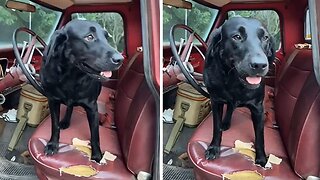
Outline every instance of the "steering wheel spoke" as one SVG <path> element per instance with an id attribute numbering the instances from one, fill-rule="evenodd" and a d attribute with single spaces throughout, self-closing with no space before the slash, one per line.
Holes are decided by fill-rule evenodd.
<path id="1" fill-rule="evenodd" d="M 13 49 L 16 59 L 17 62 L 23 73 L 31 84 L 41 93 L 45 95 L 45 93 L 39 81 L 39 74 L 37 74 L 35 69 L 31 63 L 32 59 L 35 49 L 42 55 L 43 54 L 39 52 L 41 51 L 36 47 L 36 43 L 39 42 L 44 48 L 46 47 L 46 43 L 38 36 L 32 31 L 29 29 L 25 27 L 21 27 L 21 28 L 16 29 L 13 34 L 12 45 L 13 43 Z M 22 32 L 29 34 L 32 37 L 30 42 L 24 43 L 24 47 L 22 50 L 21 55 L 20 53 L 17 44 L 17 34 Z"/>
<path id="2" fill-rule="evenodd" d="M 26 44 L 27 49 L 26 49 L 25 53 L 23 53 L 24 51 L 21 53 L 23 62 L 25 64 L 30 64 L 35 48 L 36 38 L 37 38 L 36 36 L 32 36 L 31 40 L 30 42 Z"/>
<path id="3" fill-rule="evenodd" d="M 203 88 L 203 83 L 199 82 L 198 80 L 202 81 L 203 77 L 201 73 L 198 73 L 194 71 L 194 67 L 192 65 L 189 61 L 189 60 L 191 53 L 193 47 L 198 51 L 203 59 L 205 59 L 205 57 L 198 47 L 193 43 L 194 39 L 196 39 L 202 44 L 205 49 L 207 49 L 207 45 L 201 37 L 189 27 L 185 25 L 181 24 L 178 24 L 173 26 L 170 30 L 170 36 L 169 36 L 171 51 L 172 49 L 173 56 L 177 63 L 181 71 L 189 83 L 200 93 L 205 96 L 209 98 L 209 95 L 205 88 Z M 175 42 L 174 33 L 177 28 L 183 29 L 189 32 L 190 34 L 183 50 L 182 51 L 181 56 L 178 54 Z M 185 41 L 182 41 L 181 39 L 180 43 L 179 52 L 181 52 L 182 46 L 181 44 Z"/>
<path id="4" fill-rule="evenodd" d="M 183 62 L 184 67 L 185 67 L 190 74 L 193 74 L 194 72 L 194 68 L 190 62 Z"/>

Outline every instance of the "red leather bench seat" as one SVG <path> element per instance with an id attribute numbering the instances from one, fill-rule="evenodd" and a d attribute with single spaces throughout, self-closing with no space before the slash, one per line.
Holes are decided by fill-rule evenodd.
<path id="1" fill-rule="evenodd" d="M 44 148 L 51 135 L 50 131 L 51 121 L 49 120 L 44 121 L 36 130 L 29 142 L 29 149 L 35 161 L 38 175 L 42 174 L 47 178 L 55 178 L 60 176 L 59 168 L 74 165 L 88 165 L 94 167 L 99 173 L 91 179 L 129 179 L 133 178 L 133 175 L 125 166 L 116 130 L 101 126 L 99 127 L 100 137 L 100 145 L 102 152 L 107 151 L 117 156 L 114 162 L 108 161 L 106 165 L 100 165 L 91 161 L 81 152 L 75 149 L 71 146 L 73 137 L 76 137 L 82 140 L 90 140 L 90 132 L 88 122 L 84 111 L 75 110 L 72 115 L 72 120 L 77 122 L 71 122 L 71 127 L 60 132 L 60 138 L 59 142 L 60 146 L 58 153 L 52 156 L 48 156 L 44 155 Z M 63 173 L 63 178 L 77 179 L 77 177 Z M 61 116 L 63 116 L 66 110 L 65 105 L 61 109 Z M 105 177 L 106 172 L 109 176 Z"/>

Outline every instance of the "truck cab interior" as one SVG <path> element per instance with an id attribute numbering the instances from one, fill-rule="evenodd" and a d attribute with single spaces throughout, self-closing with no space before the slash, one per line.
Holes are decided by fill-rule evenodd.
<path id="1" fill-rule="evenodd" d="M 310 29 L 317 27 L 317 9 L 314 1 L 300 0 L 193 0 L 188 2 L 184 1 L 164 1 L 163 8 L 163 97 L 163 157 L 164 179 L 222 179 L 234 175 L 234 179 L 318 179 L 320 174 L 320 155 L 318 142 L 320 137 L 319 85 L 317 72 L 319 59 L 315 55 L 319 52 L 316 31 Z M 230 128 L 222 133 L 221 154 L 219 158 L 212 160 L 205 159 L 205 151 L 210 143 L 213 135 L 213 119 L 210 107 L 208 108 L 206 96 L 196 87 L 197 85 L 184 74 L 189 74 L 201 84 L 205 52 L 213 31 L 224 23 L 229 18 L 238 16 L 255 18 L 264 23 L 274 38 L 277 51 L 275 59 L 265 79 L 266 86 L 264 103 L 265 111 L 264 125 L 265 147 L 267 156 L 274 155 L 281 159 L 281 163 L 268 168 L 257 166 L 254 162 L 255 155 L 254 151 L 248 154 L 235 149 L 235 142 L 239 140 L 246 143 L 254 143 L 255 137 L 250 112 L 247 108 L 237 108 L 233 113 Z M 181 53 L 181 59 L 185 59 L 181 64 L 186 69 L 184 73 L 173 54 L 174 50 Z M 200 38 L 196 37 L 191 45 L 189 37 L 193 34 L 186 31 L 197 33 Z M 172 32 L 173 25 L 184 28 Z M 188 48 L 190 53 L 183 57 L 184 48 Z M 169 42 L 169 38 L 175 36 L 173 41 Z"/>

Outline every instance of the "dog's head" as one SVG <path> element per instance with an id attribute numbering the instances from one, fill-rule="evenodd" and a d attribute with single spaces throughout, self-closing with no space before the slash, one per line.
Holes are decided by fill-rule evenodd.
<path id="1" fill-rule="evenodd" d="M 214 32 L 209 49 L 210 56 L 219 56 L 223 63 L 231 69 L 235 69 L 240 80 L 245 86 L 252 89 L 258 87 L 261 82 L 261 78 L 265 76 L 269 69 L 269 65 L 274 59 L 275 55 L 275 51 L 273 39 L 270 34 L 260 21 L 253 19 L 237 17 L 238 18 L 232 18 L 227 21 L 218 29 Z"/>
<path id="2" fill-rule="evenodd" d="M 52 36 L 49 44 L 46 49 L 44 53 L 44 63 L 48 63 L 52 59 L 58 58 L 63 59 L 67 63 L 75 66 L 86 73 L 91 74 L 97 76 L 105 77 L 109 77 L 112 75 L 111 71 L 118 69 L 121 65 L 124 58 L 120 53 L 110 46 L 107 40 L 108 36 L 108 32 L 101 27 L 98 23 L 89 21 L 77 20 L 73 20 L 66 24 L 61 30 L 57 30 Z"/>

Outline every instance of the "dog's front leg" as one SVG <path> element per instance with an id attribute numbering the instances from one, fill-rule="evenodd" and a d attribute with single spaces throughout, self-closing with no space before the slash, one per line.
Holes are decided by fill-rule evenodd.
<path id="1" fill-rule="evenodd" d="M 52 155 L 56 153 L 57 153 L 58 149 L 60 132 L 59 127 L 60 106 L 60 103 L 54 100 L 49 100 L 49 107 L 51 115 L 51 124 L 52 122 L 51 129 L 51 137 L 49 141 L 44 150 L 46 155 Z"/>
<path id="2" fill-rule="evenodd" d="M 91 136 L 91 140 L 90 140 L 92 151 L 91 160 L 93 160 L 97 162 L 100 162 L 102 155 L 100 147 L 99 134 L 99 117 L 98 113 L 97 104 L 95 103 L 91 103 L 93 104 L 90 104 L 86 107 L 85 108 L 86 111 L 89 124 Z"/>
<path id="3" fill-rule="evenodd" d="M 223 131 L 228 130 L 230 128 L 232 115 L 235 108 L 235 107 L 232 103 L 228 103 L 227 105 L 227 109 L 225 117 L 224 117 L 222 122 L 221 129 Z"/>
<path id="4" fill-rule="evenodd" d="M 74 106 L 70 105 L 66 107 L 68 108 L 67 109 L 64 117 L 59 123 L 60 130 L 61 129 L 67 129 L 70 125 L 71 116 L 73 111 L 73 107 Z"/>
<path id="5" fill-rule="evenodd" d="M 255 163 L 260 165 L 263 167 L 264 167 L 267 161 L 267 160 L 264 147 L 264 111 L 262 102 L 258 104 L 250 107 L 248 108 L 250 109 L 253 122 L 254 129 L 255 135 L 255 142 L 256 158 Z"/>
<path id="6" fill-rule="evenodd" d="M 215 102 L 211 99 L 212 108 L 213 118 L 214 129 L 213 132 L 213 138 L 208 148 L 205 153 L 206 160 L 207 159 L 215 159 L 219 157 L 220 153 L 220 147 L 222 135 L 221 125 L 222 117 L 223 103 Z"/>

